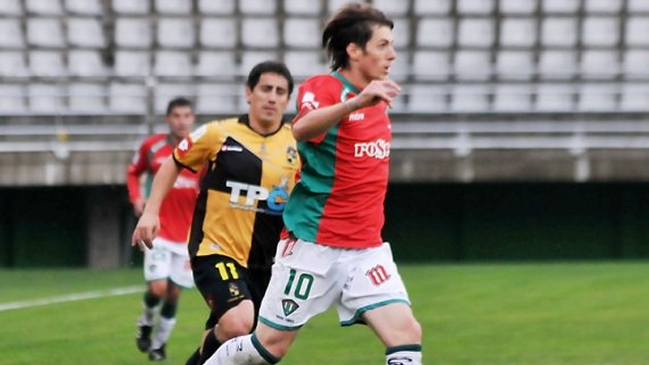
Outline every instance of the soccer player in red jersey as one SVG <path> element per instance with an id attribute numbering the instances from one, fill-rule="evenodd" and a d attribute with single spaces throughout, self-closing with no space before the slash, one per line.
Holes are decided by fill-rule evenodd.
<path id="1" fill-rule="evenodd" d="M 235 338 L 227 342 L 207 361 L 206 365 L 257 364 L 273 364 L 279 362 L 297 336 L 300 328 L 311 318 L 333 306 L 337 308 L 341 326 L 366 323 L 386 346 L 386 365 L 422 365 L 421 327 L 413 315 L 406 290 L 393 260 L 390 245 L 382 240 L 381 231 L 384 222 L 383 205 L 387 187 L 391 132 L 387 109 L 392 99 L 399 94 L 401 88 L 387 77 L 395 57 L 392 32 L 393 23 L 380 11 L 366 4 L 349 4 L 341 9 L 327 22 L 321 42 L 330 56 L 332 73 L 308 78 L 300 87 L 298 95 L 298 113 L 293 122 L 293 131 L 302 161 L 301 178 L 288 199 L 283 218 L 290 235 L 279 243 L 269 286 L 260 309 L 259 324 L 253 334 Z"/>
<path id="2" fill-rule="evenodd" d="M 151 360 L 157 361 L 166 359 L 165 345 L 176 322 L 176 312 L 181 288 L 193 288 L 193 281 L 187 248 L 187 239 L 198 191 L 198 175 L 186 170 L 177 178 L 172 189 L 163 202 L 160 211 L 160 229 L 157 235 L 154 249 L 144 251 L 144 275 L 148 286 L 143 299 L 143 312 L 137 321 L 138 332 L 136 340 L 136 344 L 139 350 L 148 353 Z M 144 140 L 127 170 L 127 185 L 129 196 L 135 215 L 139 217 L 143 212 L 146 201 L 145 195 L 140 188 L 140 176 L 147 174 L 147 189 L 162 163 L 170 158 L 175 146 L 190 133 L 194 125 L 195 118 L 191 102 L 184 98 L 176 98 L 169 102 L 166 115 L 166 121 L 169 127 L 169 132 L 150 136 Z M 156 324 L 156 310 L 161 303 L 159 317 Z"/>

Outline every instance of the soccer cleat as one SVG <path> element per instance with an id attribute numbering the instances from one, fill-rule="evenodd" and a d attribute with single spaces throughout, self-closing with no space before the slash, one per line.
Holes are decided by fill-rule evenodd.
<path id="1" fill-rule="evenodd" d="M 138 333 L 136 337 L 136 344 L 138 349 L 142 352 L 146 352 L 150 350 L 151 344 L 151 337 L 152 327 L 150 326 L 138 324 Z"/>
<path id="2" fill-rule="evenodd" d="M 150 350 L 149 355 L 149 360 L 154 361 L 162 361 L 166 360 L 165 344 L 164 346 L 164 344 L 159 348 Z"/>

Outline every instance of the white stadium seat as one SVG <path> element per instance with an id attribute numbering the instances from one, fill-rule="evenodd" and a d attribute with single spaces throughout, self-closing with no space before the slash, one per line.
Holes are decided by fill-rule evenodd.
<path id="1" fill-rule="evenodd" d="M 0 84 L 0 112 L 4 115 L 15 113 L 23 113 L 26 109 L 26 96 L 25 90 L 23 85 L 9 84 Z"/>
<path id="2" fill-rule="evenodd" d="M 579 7 L 580 0 L 541 0 L 541 11 L 548 13 L 576 13 Z"/>
<path id="3" fill-rule="evenodd" d="M 620 64 L 617 51 L 607 50 L 587 50 L 582 52 L 581 71 L 585 78 L 596 79 L 612 79 L 618 75 L 620 68 Z"/>
<path id="4" fill-rule="evenodd" d="M 40 113 L 52 113 L 57 114 L 65 111 L 66 109 L 64 100 L 65 100 L 66 91 L 62 85 L 48 84 L 32 83 L 28 85 L 29 107 L 30 111 Z"/>
<path id="5" fill-rule="evenodd" d="M 200 14 L 218 14 L 225 15 L 234 14 L 235 10 L 235 4 L 237 0 L 221 0 L 217 1 L 211 0 L 198 0 L 198 10 Z"/>
<path id="6" fill-rule="evenodd" d="M 567 79 L 573 77 L 577 70 L 576 65 L 576 53 L 572 50 L 546 50 L 541 53 L 539 58 L 538 69 L 540 78 L 545 79 Z"/>
<path id="7" fill-rule="evenodd" d="M 529 51 L 501 51 L 497 53 L 496 64 L 496 73 L 500 79 L 515 80 L 528 80 L 533 76 L 534 72 L 533 54 Z"/>
<path id="8" fill-rule="evenodd" d="M 535 18 L 504 18 L 501 23 L 500 36 L 500 44 L 504 47 L 532 47 L 537 39 L 536 31 L 537 27 Z"/>
<path id="9" fill-rule="evenodd" d="M 493 106 L 494 111 L 509 112 L 515 111 L 522 112 L 531 110 L 531 93 L 530 86 L 526 85 L 498 85 L 495 91 Z"/>
<path id="10" fill-rule="evenodd" d="M 146 51 L 137 51 L 117 50 L 115 56 L 115 63 L 114 68 L 116 76 L 125 77 L 145 77 L 150 74 L 151 68 L 150 54 Z"/>
<path id="11" fill-rule="evenodd" d="M 631 16 L 625 20 L 625 37 L 626 45 L 634 47 L 639 46 L 644 47 L 649 46 L 649 16 L 639 17 L 641 16 Z"/>
<path id="12" fill-rule="evenodd" d="M 318 49 L 320 45 L 320 39 L 321 27 L 319 19 L 320 18 L 296 17 L 284 19 L 284 40 L 287 46 L 292 47 L 302 47 Z"/>
<path id="13" fill-rule="evenodd" d="M 620 104 L 620 109 L 623 111 L 636 111 L 645 112 L 649 111 L 649 89 L 646 85 L 628 84 L 624 84 L 622 88 Z"/>
<path id="14" fill-rule="evenodd" d="M 193 73 L 193 66 L 191 60 L 191 54 L 187 52 L 171 51 L 166 50 L 164 51 L 158 51 L 155 55 L 154 68 L 154 72 L 157 76 L 170 77 L 190 77 Z"/>
<path id="15" fill-rule="evenodd" d="M 618 43 L 620 34 L 619 30 L 620 26 L 618 17 L 596 17 L 587 17 L 583 19 L 582 28 L 582 43 L 586 46 L 606 46 L 610 47 L 614 46 Z"/>
<path id="16" fill-rule="evenodd" d="M 457 9 L 458 13 L 465 14 L 490 14 L 494 9 L 494 4 L 495 0 L 457 0 Z"/>
<path id="17" fill-rule="evenodd" d="M 426 0 L 414 0 L 414 13 L 425 16 L 426 15 L 448 14 L 451 8 L 451 0 L 438 0 L 434 1 Z"/>
<path id="18" fill-rule="evenodd" d="M 490 93 L 489 88 L 483 85 L 457 85 L 452 88 L 451 109 L 452 111 L 461 112 L 483 112 L 489 110 L 489 106 L 488 97 Z"/>
<path id="19" fill-rule="evenodd" d="M 91 18 L 67 18 L 67 26 L 68 42 L 71 46 L 95 48 L 101 48 L 105 46 L 106 42 L 101 21 L 99 19 Z"/>
<path id="20" fill-rule="evenodd" d="M 114 112 L 125 113 L 144 114 L 147 110 L 147 89 L 142 83 L 134 84 L 111 83 L 108 90 L 109 98 L 109 109 Z"/>
<path id="21" fill-rule="evenodd" d="M 446 93 L 438 88 L 434 88 L 429 84 L 424 85 L 410 85 L 407 90 L 408 101 L 408 111 L 412 112 L 425 113 L 445 112 L 447 110 L 448 106 Z"/>
<path id="22" fill-rule="evenodd" d="M 190 48 L 194 46 L 195 40 L 194 26 L 191 18 L 159 18 L 157 26 L 157 41 L 160 46 L 170 48 Z"/>
<path id="23" fill-rule="evenodd" d="M 416 37 L 417 39 L 416 43 L 418 47 L 450 47 L 453 43 L 455 34 L 454 31 L 454 25 L 452 20 L 447 18 L 423 18 L 418 21 Z"/>
<path id="24" fill-rule="evenodd" d="M 150 13 L 149 0 L 113 0 L 112 3 L 114 11 L 119 14 L 138 14 L 145 15 Z"/>
<path id="25" fill-rule="evenodd" d="M 490 59 L 490 55 L 488 51 L 459 51 L 455 53 L 454 70 L 455 77 L 460 80 L 468 80 L 481 81 L 486 80 L 491 76 L 492 70 L 492 65 Z"/>
<path id="26" fill-rule="evenodd" d="M 541 42 L 544 46 L 555 47 L 575 47 L 577 40 L 577 23 L 576 18 L 565 18 L 552 17 L 543 19 L 541 27 Z"/>
<path id="27" fill-rule="evenodd" d="M 195 74 L 199 76 L 221 78 L 230 78 L 239 74 L 239 70 L 235 58 L 235 53 L 222 51 L 203 51 L 199 53 L 198 62 L 195 69 Z"/>
<path id="28" fill-rule="evenodd" d="M 24 77 L 29 75 L 29 71 L 27 65 L 25 56 L 22 51 L 2 51 L 0 54 L 0 77 Z"/>
<path id="29" fill-rule="evenodd" d="M 391 17 L 398 16 L 406 16 L 409 9 L 409 1 L 380 0 L 373 0 L 373 5 L 379 9 L 380 9 L 387 15 Z"/>
<path id="30" fill-rule="evenodd" d="M 593 13 L 608 13 L 612 14 L 620 11 L 622 6 L 622 0 L 585 0 L 584 9 L 585 7 L 586 12 Z"/>
<path id="31" fill-rule="evenodd" d="M 131 48 L 147 48 L 151 46 L 153 38 L 151 26 L 149 18 L 127 18 L 121 17 L 116 20 L 115 27 L 115 41 L 118 47 Z"/>
<path id="32" fill-rule="evenodd" d="M 559 112 L 572 111 L 574 108 L 574 103 L 573 98 L 575 93 L 574 86 L 569 84 L 538 84 L 536 92 L 536 99 L 535 110 L 545 112 Z"/>
<path id="33" fill-rule="evenodd" d="M 493 45 L 495 37 L 495 28 L 493 19 L 489 18 L 464 18 L 460 20 L 458 32 L 458 43 L 460 47 L 475 47 L 488 48 Z"/>
<path id="34" fill-rule="evenodd" d="M 393 30 L 394 44 L 395 48 L 399 49 L 403 49 L 407 48 L 410 44 L 411 32 L 410 20 L 406 18 L 393 18 L 394 27 Z"/>
<path id="35" fill-rule="evenodd" d="M 102 7 L 101 0 L 65 0 L 65 7 L 68 12 L 73 14 L 86 15 L 94 15 L 101 16 L 104 12 Z"/>
<path id="36" fill-rule="evenodd" d="M 418 80 L 444 80 L 448 78 L 451 72 L 450 57 L 449 52 L 439 51 L 417 51 L 413 56 L 413 76 Z"/>
<path id="37" fill-rule="evenodd" d="M 20 20 L 16 19 L 0 19 L 0 48 L 4 49 L 9 48 L 25 48 L 25 42 L 23 34 L 21 27 Z"/>
<path id="38" fill-rule="evenodd" d="M 524 1 L 518 0 L 500 0 L 500 11 L 504 14 L 531 14 L 535 12 L 537 8 L 538 4 L 538 0 L 528 0 Z"/>
<path id="39" fill-rule="evenodd" d="M 645 12 L 649 12 L 649 2 L 645 0 L 626 0 L 628 1 L 627 6 L 627 11 L 630 13 Z"/>
<path id="40" fill-rule="evenodd" d="M 649 68 L 646 66 L 649 65 L 649 50 L 627 49 L 624 54 L 623 71 L 627 78 L 645 78 L 649 77 Z"/>
<path id="41" fill-rule="evenodd" d="M 243 86 L 241 85 L 221 84 L 208 84 L 202 83 L 198 85 L 196 105 L 197 112 L 202 114 L 211 113 L 231 113 L 236 112 L 238 105 L 238 98 L 243 96 Z"/>
<path id="42" fill-rule="evenodd" d="M 158 13 L 162 14 L 179 15 L 186 15 L 191 13 L 192 7 L 192 2 L 184 0 L 155 0 L 155 9 Z"/>
<path id="43" fill-rule="evenodd" d="M 61 4 L 59 0 L 25 0 L 25 9 L 28 13 L 32 13 L 42 15 L 59 15 L 63 13 Z"/>
<path id="44" fill-rule="evenodd" d="M 39 77 L 60 77 L 66 75 L 63 58 L 63 53 L 55 51 L 34 50 L 29 52 L 29 66 L 32 75 Z"/>
<path id="45" fill-rule="evenodd" d="M 326 65 L 322 61 L 319 54 L 317 52 L 309 51 L 287 51 L 284 55 L 284 61 L 295 79 L 299 79 L 316 74 L 328 72 Z"/>
<path id="46" fill-rule="evenodd" d="M 27 41 L 29 45 L 40 47 L 57 48 L 65 47 L 65 43 L 60 19 L 54 18 L 30 18 L 27 22 Z"/>
<path id="47" fill-rule="evenodd" d="M 15 16 L 22 15 L 23 11 L 20 0 L 0 0 L 0 14 L 4 15 Z"/>
<path id="48" fill-rule="evenodd" d="M 236 46 L 237 42 L 238 27 L 236 19 L 230 18 L 205 18 L 201 21 L 200 30 L 200 42 L 202 46 L 209 47 L 223 47 L 232 48 Z"/>
<path id="49" fill-rule="evenodd" d="M 275 60 L 280 60 L 276 51 L 247 51 L 243 53 L 241 63 L 241 74 L 247 76 L 251 69 L 257 64 L 264 61 Z"/>
<path id="50" fill-rule="evenodd" d="M 104 84 L 84 83 L 74 83 L 69 85 L 68 89 L 69 95 L 69 111 L 80 113 L 89 113 L 91 114 L 104 112 L 106 108 L 105 102 L 106 92 L 106 88 Z"/>
<path id="51" fill-rule="evenodd" d="M 598 111 L 611 111 L 616 109 L 616 96 L 617 90 L 612 85 L 606 84 L 582 84 L 579 88 L 579 96 L 578 109 L 581 111 L 597 112 Z"/>
<path id="52" fill-rule="evenodd" d="M 302 0 L 284 0 L 284 9 L 288 14 L 295 15 L 306 15 L 315 16 L 319 15 L 322 8 L 322 1 L 310 2 Z"/>
<path id="53" fill-rule="evenodd" d="M 273 15 L 277 8 L 276 0 L 239 0 L 239 7 L 242 13 L 247 15 L 250 14 L 254 14 Z"/>
<path id="54" fill-rule="evenodd" d="M 99 51 L 91 50 L 70 50 L 68 53 L 68 72 L 71 76 L 84 77 L 102 77 L 107 75 L 107 70 L 103 63 L 101 55 Z"/>
<path id="55" fill-rule="evenodd" d="M 244 18 L 242 22 L 242 42 L 244 46 L 255 48 L 277 48 L 279 45 L 279 33 L 277 21 L 275 18 Z"/>
<path id="56" fill-rule="evenodd" d="M 175 83 L 173 84 L 159 84 L 154 89 L 155 96 L 154 97 L 154 109 L 157 114 L 162 115 L 166 112 L 167 105 L 171 99 L 178 97 L 185 97 L 192 100 L 196 94 L 195 89 L 195 85 L 187 84 L 179 84 Z"/>

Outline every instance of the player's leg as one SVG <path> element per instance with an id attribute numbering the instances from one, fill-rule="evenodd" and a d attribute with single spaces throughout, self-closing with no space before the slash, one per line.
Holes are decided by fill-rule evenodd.
<path id="1" fill-rule="evenodd" d="M 345 287 L 339 308 L 341 324 L 346 325 L 351 325 L 359 322 L 368 324 L 386 346 L 386 363 L 391 364 L 407 363 L 414 365 L 421 365 L 421 327 L 413 315 L 405 287 L 393 260 L 389 244 L 386 243 L 380 247 L 355 252 L 351 251 L 343 266 L 350 268 L 349 285 Z"/>
<path id="2" fill-rule="evenodd" d="M 153 328 L 155 324 L 155 316 L 159 305 L 167 292 L 167 279 L 169 275 L 169 268 L 171 257 L 167 249 L 158 244 L 157 239 L 154 242 L 154 248 L 144 251 L 144 266 L 143 264 L 144 277 L 147 283 L 147 289 L 143 297 L 143 309 L 141 314 L 137 321 L 138 332 L 136 338 L 136 344 L 139 350 L 143 352 L 149 351 L 151 347 L 151 337 Z"/>

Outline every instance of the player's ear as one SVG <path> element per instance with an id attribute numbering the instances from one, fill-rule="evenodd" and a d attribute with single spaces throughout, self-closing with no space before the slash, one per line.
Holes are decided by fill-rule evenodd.
<path id="1" fill-rule="evenodd" d="M 252 94 L 253 94 L 252 90 L 247 86 L 245 88 L 245 94 L 248 105 L 249 104 L 251 103 Z"/>
<path id="2" fill-rule="evenodd" d="M 357 44 L 352 42 L 347 45 L 346 50 L 347 53 L 350 60 L 355 61 L 359 59 L 359 58 L 362 54 L 362 49 Z"/>

